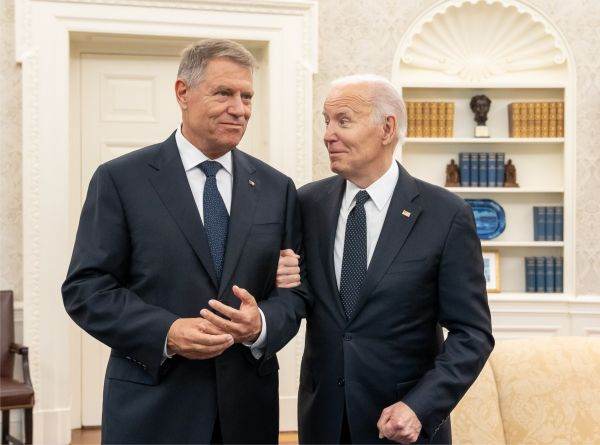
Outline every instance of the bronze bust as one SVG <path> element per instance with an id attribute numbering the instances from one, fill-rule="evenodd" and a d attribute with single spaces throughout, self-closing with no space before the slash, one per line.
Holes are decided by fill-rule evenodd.
<path id="1" fill-rule="evenodd" d="M 489 112 L 491 104 L 491 100 L 487 96 L 483 95 L 476 95 L 471 98 L 470 105 L 470 109 L 475 113 L 474 119 L 477 124 L 475 131 L 475 137 L 489 137 L 489 131 L 486 125 L 488 112 Z"/>

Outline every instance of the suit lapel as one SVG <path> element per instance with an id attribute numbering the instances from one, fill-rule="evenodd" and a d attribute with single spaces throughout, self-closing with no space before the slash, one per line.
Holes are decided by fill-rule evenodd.
<path id="1" fill-rule="evenodd" d="M 205 231 L 196 205 L 192 194 L 175 140 L 174 132 L 161 146 L 155 159 L 148 164 L 156 171 L 150 178 L 151 183 L 165 206 L 204 267 L 216 289 L 218 285 L 216 274 Z"/>
<path id="2" fill-rule="evenodd" d="M 322 198 L 324 215 L 324 226 L 320 231 L 320 255 L 328 284 L 330 290 L 329 295 L 334 296 L 335 303 L 343 319 L 345 318 L 343 306 L 339 297 L 339 292 L 336 279 L 334 263 L 334 245 L 341 204 L 345 189 L 345 180 L 338 175 L 334 180 L 328 192 L 325 193 Z"/>
<path id="3" fill-rule="evenodd" d="M 357 306 L 348 322 L 350 324 L 360 311 L 389 267 L 400 251 L 416 222 L 422 210 L 418 204 L 412 202 L 419 194 L 414 180 L 399 163 L 399 176 L 376 247 L 368 268 L 365 282 L 358 301 Z M 411 216 L 406 216 L 408 212 Z"/>
<path id="4" fill-rule="evenodd" d="M 218 295 L 220 300 L 227 289 L 238 262 L 251 227 L 261 185 L 259 180 L 253 176 L 255 169 L 247 157 L 235 148 L 232 152 L 233 176 L 233 186 L 229 228 L 222 275 Z"/>

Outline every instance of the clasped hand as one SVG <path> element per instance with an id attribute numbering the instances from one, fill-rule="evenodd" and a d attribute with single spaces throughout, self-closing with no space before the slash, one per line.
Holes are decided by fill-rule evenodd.
<path id="1" fill-rule="evenodd" d="M 210 300 L 209 305 L 215 312 L 205 309 L 201 309 L 199 318 L 184 318 L 176 320 L 172 325 L 168 333 L 167 350 L 168 354 L 177 354 L 190 359 L 208 359 L 218 356 L 235 343 L 252 343 L 259 337 L 262 327 L 262 319 L 255 298 L 246 290 L 237 286 L 233 286 L 233 293 L 241 302 L 239 309 L 235 309 L 216 300 Z M 276 285 L 281 288 L 290 288 L 300 285 L 300 279 L 299 256 L 290 249 L 280 251 L 276 281 Z"/>

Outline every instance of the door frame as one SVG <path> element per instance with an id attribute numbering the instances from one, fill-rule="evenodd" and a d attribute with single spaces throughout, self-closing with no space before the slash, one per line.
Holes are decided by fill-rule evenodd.
<path id="1" fill-rule="evenodd" d="M 274 167 L 291 176 L 299 186 L 312 179 L 312 77 L 317 67 L 317 4 L 315 0 L 258 0 L 230 0 L 223 2 L 203 0 L 22 0 L 16 3 L 16 60 L 22 64 L 23 192 L 23 340 L 30 347 L 31 372 L 36 394 L 34 437 L 35 442 L 65 444 L 70 442 L 72 401 L 71 372 L 72 356 L 76 355 L 77 345 L 72 344 L 72 324 L 64 310 L 59 290 L 69 263 L 79 209 L 78 183 L 77 168 L 81 159 L 72 143 L 72 128 L 79 126 L 69 111 L 75 109 L 70 89 L 71 75 L 71 46 L 73 38 L 80 32 L 100 41 L 108 36 L 121 35 L 148 38 L 181 38 L 194 39 L 217 37 L 265 43 L 269 50 L 269 156 Z"/>

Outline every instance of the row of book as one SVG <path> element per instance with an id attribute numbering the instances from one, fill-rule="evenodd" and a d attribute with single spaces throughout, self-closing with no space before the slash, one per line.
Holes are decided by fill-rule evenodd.
<path id="1" fill-rule="evenodd" d="M 564 102 L 530 102 L 522 103 L 511 103 L 508 105 L 509 131 L 510 137 L 564 137 Z"/>
<path id="2" fill-rule="evenodd" d="M 547 257 L 525 257 L 526 292 L 552 293 L 554 292 L 563 293 L 563 257 Z"/>
<path id="3" fill-rule="evenodd" d="M 533 213 L 534 235 L 534 241 L 563 241 L 563 227 L 564 223 L 563 218 L 564 211 L 562 206 L 533 206 Z"/>
<path id="4" fill-rule="evenodd" d="M 408 123 L 407 134 L 408 137 L 453 137 L 454 119 L 454 112 L 455 108 L 453 102 L 406 102 Z"/>
<path id="5" fill-rule="evenodd" d="M 494 153 L 460 152 L 459 157 L 460 183 L 461 187 L 504 187 L 505 173 L 505 153 Z"/>

